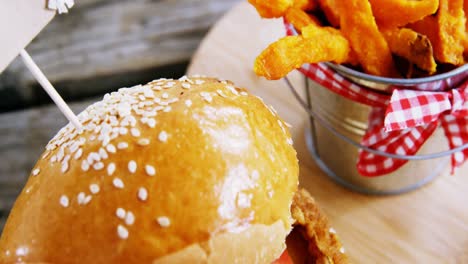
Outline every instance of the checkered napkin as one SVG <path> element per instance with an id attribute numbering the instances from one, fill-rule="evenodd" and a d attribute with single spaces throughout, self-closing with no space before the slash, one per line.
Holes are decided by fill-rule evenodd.
<path id="1" fill-rule="evenodd" d="M 418 91 L 394 88 L 391 96 L 379 93 L 360 86 L 343 77 L 323 64 L 308 64 L 299 69 L 302 73 L 322 86 L 350 100 L 371 106 L 372 110 L 369 119 L 369 127 L 361 143 L 363 145 L 378 150 L 393 154 L 414 156 L 422 146 L 433 133 L 440 124 L 443 128 L 448 141 L 450 150 L 468 143 L 468 105 L 466 101 L 468 97 L 468 79 L 460 87 L 441 92 Z M 384 175 L 392 172 L 404 165 L 408 160 L 389 158 L 364 151 L 360 151 L 357 169 L 362 175 L 371 177 Z M 458 168 L 468 157 L 468 149 L 455 153 L 452 157 L 452 169 Z"/>

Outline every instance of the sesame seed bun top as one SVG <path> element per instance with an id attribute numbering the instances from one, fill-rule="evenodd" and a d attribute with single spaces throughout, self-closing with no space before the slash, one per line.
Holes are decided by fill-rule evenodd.
<path id="1" fill-rule="evenodd" d="M 84 130 L 78 131 L 69 123 L 48 144 L 11 212 L 0 241 L 0 262 L 99 263 L 149 263 L 170 256 L 196 258 L 191 251 L 195 244 L 205 261 L 217 252 L 226 263 L 242 260 L 261 260 L 268 264 L 279 256 L 284 247 L 284 239 L 291 227 L 290 205 L 298 183 L 298 162 L 286 124 L 258 98 L 228 82 L 204 77 L 182 78 L 178 80 L 156 80 L 146 85 L 120 89 L 105 96 L 103 100 L 90 106 L 78 115 Z M 249 245 L 255 245 L 255 250 L 248 250 Z"/>

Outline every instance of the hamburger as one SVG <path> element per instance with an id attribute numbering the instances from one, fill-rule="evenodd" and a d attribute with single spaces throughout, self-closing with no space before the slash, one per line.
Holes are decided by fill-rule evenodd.
<path id="1" fill-rule="evenodd" d="M 230 82 L 195 76 L 176 80 L 159 79 L 142 86 L 120 89 L 104 96 L 103 100 L 92 105 L 77 116 L 83 125 L 80 129 L 68 124 L 49 142 L 27 181 L 10 214 L 0 239 L 0 263 L 260 263 L 346 263 L 347 259 L 334 231 L 309 194 L 304 190 L 298 190 L 299 166 L 287 125 L 272 108 L 265 105 L 262 100 Z"/>

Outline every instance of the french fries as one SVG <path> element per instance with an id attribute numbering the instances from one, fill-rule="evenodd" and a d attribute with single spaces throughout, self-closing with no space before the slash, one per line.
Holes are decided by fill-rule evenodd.
<path id="1" fill-rule="evenodd" d="M 287 10 L 292 7 L 302 10 L 307 11 L 313 11 L 318 8 L 318 3 L 314 0 L 249 0 L 249 3 L 253 5 L 256 9 L 259 14 L 264 18 L 276 18 L 284 16 Z"/>
<path id="2" fill-rule="evenodd" d="M 387 77 L 411 77 L 413 70 L 419 76 L 438 74 L 436 70 L 449 68 L 447 64 L 456 67 L 468 62 L 468 0 L 272 0 L 249 0 L 263 17 L 284 17 L 287 22 L 293 25 L 299 35 L 283 38 L 272 44 L 256 58 L 254 69 L 256 73 L 269 79 L 279 79 L 305 63 L 316 63 L 328 61 L 350 65 L 369 74 Z M 442 63 L 445 67 L 436 67 Z"/>
<path id="3" fill-rule="evenodd" d="M 395 28 L 393 29 L 383 29 L 382 32 L 390 48 L 393 53 L 406 59 L 411 63 L 417 65 L 421 69 L 426 71 L 431 74 L 436 72 L 437 65 L 434 58 L 432 45 L 428 37 L 407 28 Z"/>
<path id="4" fill-rule="evenodd" d="M 333 28 L 321 27 L 312 24 L 302 29 L 302 35 L 296 36 L 290 36 L 284 37 L 272 44 L 259 55 L 256 60 L 254 66 L 254 70 L 256 74 L 271 80 L 283 78 L 285 74 L 295 69 L 300 67 L 305 63 L 315 63 L 323 61 L 332 61 L 338 63 L 342 63 L 348 61 L 350 50 L 349 42 L 341 35 L 339 31 Z"/>
<path id="5" fill-rule="evenodd" d="M 438 62 L 456 65 L 462 65 L 464 62 L 463 54 L 465 49 L 466 31 L 466 20 L 463 9 L 464 1 L 462 0 L 440 0 L 440 5 L 436 17 L 429 16 L 421 20 L 410 25 L 409 26 L 416 31 L 427 36 L 433 45 L 435 57 Z"/>
<path id="6" fill-rule="evenodd" d="M 356 54 L 358 59 L 365 71 L 373 75 L 395 77 L 396 73 L 392 55 L 385 39 L 379 30 L 372 13 L 372 9 L 368 0 L 335 0 L 340 14 L 340 20 L 341 30 L 345 37 L 348 39 Z"/>
<path id="7" fill-rule="evenodd" d="M 298 32 L 301 32 L 303 28 L 309 25 L 314 24 L 318 26 L 320 23 L 317 18 L 314 17 L 308 14 L 304 11 L 298 8 L 292 7 L 287 10 L 285 14 L 285 19 L 295 27 Z"/>
<path id="8" fill-rule="evenodd" d="M 318 2 L 317 4 L 316 0 L 294 0 L 294 2 L 293 7 L 306 11 L 313 11 L 317 9 L 318 7 Z"/>
<path id="9" fill-rule="evenodd" d="M 421 0 L 417 1 L 401 0 L 368 0 L 371 4 L 373 13 L 379 25 L 385 26 L 386 28 L 400 27 L 419 20 L 429 15 L 434 14 L 437 10 L 439 6 L 439 0 Z"/>
<path id="10" fill-rule="evenodd" d="M 465 35 L 464 48 L 464 52 L 465 62 L 468 62 L 468 0 L 465 0 L 464 3 L 464 9 L 466 23 L 465 21 Z"/>
<path id="11" fill-rule="evenodd" d="M 294 0 L 249 0 L 249 3 L 253 5 L 261 16 L 265 18 L 275 18 L 282 17 L 289 8 L 294 5 Z"/>
<path id="12" fill-rule="evenodd" d="M 340 25 L 340 18 L 337 7 L 336 6 L 335 0 L 318 0 L 318 3 L 320 7 L 327 19 L 330 24 L 334 27 L 339 27 Z"/>

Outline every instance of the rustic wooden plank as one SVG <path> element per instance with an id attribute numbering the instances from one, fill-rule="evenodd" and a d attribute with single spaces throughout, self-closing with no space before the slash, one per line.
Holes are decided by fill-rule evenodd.
<path id="1" fill-rule="evenodd" d="M 6 217 L 14 201 L 21 190 L 29 174 L 31 169 L 44 150 L 46 144 L 55 134 L 62 127 L 68 122 L 55 105 L 49 106 L 15 112 L 0 114 L 0 154 L 0 231 L 3 225 L 2 219 Z M 92 102 L 98 99 L 89 100 L 71 104 L 71 108 L 77 113 L 81 111 Z"/>
<path id="2" fill-rule="evenodd" d="M 108 87 L 97 89 L 93 86 L 79 84 L 81 80 L 97 79 L 103 77 L 119 76 L 120 81 L 130 74 L 136 75 L 143 70 L 154 69 L 160 66 L 178 64 L 189 61 L 190 57 L 212 24 L 238 0 L 193 0 L 189 1 L 175 0 L 170 1 L 122 0 L 78 0 L 76 6 L 69 15 L 58 16 L 36 39 L 27 49 L 38 64 L 53 83 L 66 83 L 73 81 L 73 87 L 84 94 L 97 94 L 107 91 Z M 0 94 L 9 94 L 8 108 L 33 102 L 38 89 L 30 74 L 21 61 L 17 58 L 0 78 Z M 71 93 L 65 84 L 58 87 L 60 92 Z M 5 102 L 0 99 L 0 110 Z M 124 86 L 117 82 L 114 86 Z M 8 89 L 8 93 L 1 91 Z"/>

